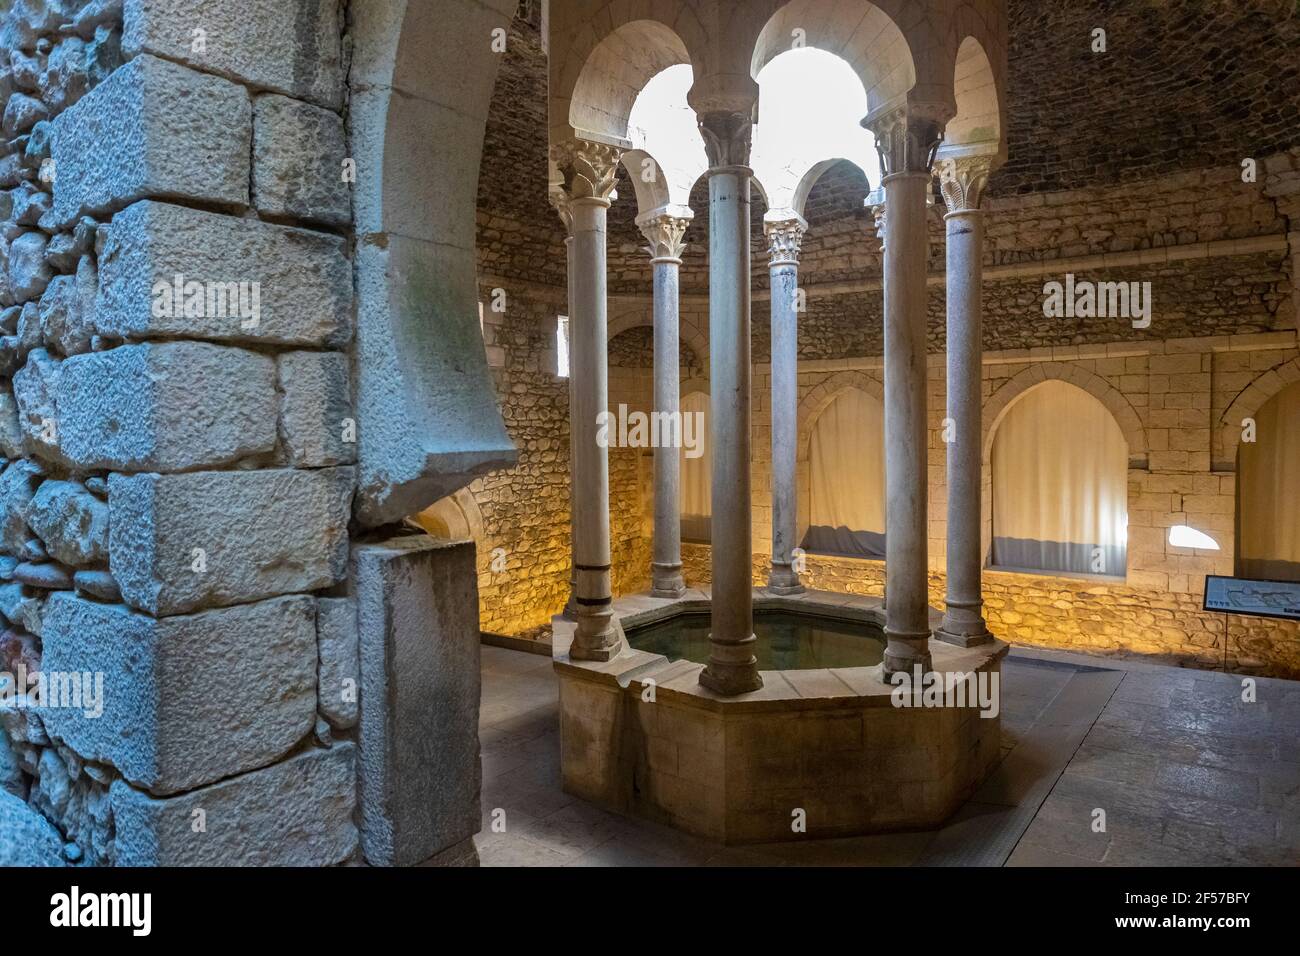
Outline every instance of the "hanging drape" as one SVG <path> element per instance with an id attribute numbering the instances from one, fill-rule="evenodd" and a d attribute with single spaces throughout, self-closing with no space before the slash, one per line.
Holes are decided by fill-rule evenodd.
<path id="1" fill-rule="evenodd" d="M 858 389 L 849 389 L 839 394 L 818 417 L 811 435 L 809 453 L 809 526 L 800 546 L 813 553 L 875 558 L 884 557 L 885 527 L 885 472 L 883 434 L 883 407 L 880 401 Z"/>
<path id="2" fill-rule="evenodd" d="M 686 416 L 693 416 L 699 441 L 697 449 L 691 453 L 699 457 L 688 457 L 686 447 L 681 450 L 681 532 L 684 541 L 707 542 L 711 541 L 711 446 L 709 442 L 708 416 L 710 400 L 707 394 L 693 391 L 682 398 L 680 404 L 683 420 L 683 433 L 686 434 Z"/>
<path id="3" fill-rule="evenodd" d="M 1237 574 L 1249 578 L 1300 581 L 1300 384 L 1293 384 L 1268 401 L 1255 416 L 1255 441 L 1240 443 L 1237 489 L 1238 496 Z"/>
<path id="4" fill-rule="evenodd" d="M 992 450 L 993 535 L 991 565 L 1005 569 L 1123 576 L 1126 566 L 1127 510 L 1127 446 L 1122 432 L 1107 408 L 1082 389 L 1060 381 L 1049 381 L 1032 389 L 1012 405 L 997 429 Z"/>

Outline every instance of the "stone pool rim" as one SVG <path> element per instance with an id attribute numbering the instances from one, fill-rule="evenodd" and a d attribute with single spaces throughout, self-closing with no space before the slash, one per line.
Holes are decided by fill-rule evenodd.
<path id="1" fill-rule="evenodd" d="M 760 671 L 765 681 L 761 689 L 734 696 L 722 696 L 699 683 L 698 676 L 706 665 L 630 647 L 622 631 L 656 624 L 677 616 L 710 611 L 710 590 L 692 587 L 680 598 L 655 598 L 643 593 L 616 598 L 613 607 L 623 649 L 608 661 L 573 661 L 568 654 L 575 623 L 558 616 L 553 620 L 553 661 L 557 674 L 626 688 L 633 683 L 641 688 L 649 677 L 655 681 L 656 694 L 670 694 L 675 702 L 717 712 L 753 712 L 843 708 L 847 706 L 893 707 L 891 696 L 896 687 L 883 679 L 882 664 L 852 667 Z M 763 588 L 754 588 L 754 611 L 775 610 L 813 615 L 843 623 L 865 623 L 883 629 L 885 622 L 882 598 L 809 589 L 796 595 L 776 595 Z M 945 688 L 960 674 L 982 671 L 1005 657 L 1011 646 L 997 639 L 970 647 L 962 647 L 931 639 L 932 671 L 945 674 Z M 930 625 L 937 630 L 943 614 L 931 607 Z"/>

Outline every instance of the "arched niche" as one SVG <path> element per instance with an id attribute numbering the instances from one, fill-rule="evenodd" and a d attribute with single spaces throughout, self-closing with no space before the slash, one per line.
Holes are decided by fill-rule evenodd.
<path id="1" fill-rule="evenodd" d="M 487 368 L 477 314 L 475 246 L 477 180 L 486 119 L 500 57 L 488 41 L 495 29 L 507 30 L 516 5 L 512 0 L 444 0 L 436 4 L 406 0 L 353 5 L 350 123 L 350 151 L 357 165 L 354 199 L 357 297 L 356 366 L 359 488 L 354 511 L 363 527 L 394 523 L 463 487 L 479 474 L 515 463 L 516 452 L 506 433 Z M 461 44 L 455 56 L 435 55 L 449 36 L 482 36 L 485 42 Z"/>

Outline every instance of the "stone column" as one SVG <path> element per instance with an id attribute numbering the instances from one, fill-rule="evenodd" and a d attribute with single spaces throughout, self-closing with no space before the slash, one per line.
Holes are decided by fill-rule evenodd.
<path id="1" fill-rule="evenodd" d="M 681 427 L 680 413 L 679 278 L 684 233 L 693 215 L 687 207 L 662 207 L 636 219 L 647 241 L 653 269 L 654 307 L 654 410 L 662 422 L 676 423 L 676 435 L 668 436 L 661 432 L 659 444 L 654 451 L 654 524 L 651 595 L 662 598 L 680 598 L 685 592 L 681 561 L 680 484 Z"/>
<path id="2" fill-rule="evenodd" d="M 613 618 L 610 566 L 608 451 L 597 442 L 598 416 L 608 408 L 607 365 L 606 218 L 620 154 L 618 147 L 579 139 L 556 148 L 556 162 L 564 178 L 563 187 L 572 219 L 573 251 L 570 288 L 571 441 L 573 465 L 573 539 L 577 624 L 570 654 L 574 659 L 609 660 L 622 650 L 621 634 Z"/>
<path id="3" fill-rule="evenodd" d="M 752 170 L 747 166 L 753 125 L 749 112 L 720 111 L 701 114 L 699 122 L 709 160 L 710 417 L 712 501 L 712 570 L 710 658 L 699 682 L 719 694 L 735 695 L 762 687 L 753 648 L 752 555 L 750 454 L 751 394 L 750 293 L 750 194 Z"/>
<path id="4" fill-rule="evenodd" d="M 771 355 L 771 471 L 772 493 L 772 555 L 767 589 L 777 594 L 794 594 L 805 591 L 793 563 L 792 553 L 797 544 L 797 481 L 796 476 L 798 429 L 797 330 L 798 261 L 801 242 L 808 225 L 803 218 L 790 211 L 788 216 L 764 221 L 764 228 L 769 244 L 770 261 Z"/>
<path id="5" fill-rule="evenodd" d="M 548 188 L 548 200 L 565 226 L 566 236 L 564 242 L 566 254 L 566 314 L 571 318 L 573 310 L 574 243 L 572 217 L 567 195 L 561 183 L 552 182 Z M 577 620 L 577 581 L 576 558 L 573 551 L 572 521 L 576 510 L 573 423 L 574 400 L 572 367 L 570 362 L 570 373 L 567 380 L 571 434 L 570 439 L 569 457 L 571 533 L 570 544 L 571 567 L 569 595 L 561 614 L 567 619 Z"/>
<path id="6" fill-rule="evenodd" d="M 883 669 L 886 677 L 898 671 L 911 672 L 914 666 L 930 667 L 927 585 L 927 457 L 926 272 L 927 264 L 926 201 L 931 177 L 930 168 L 943 127 L 939 118 L 904 107 L 888 112 L 870 124 L 880 153 L 886 204 L 884 255 L 884 369 L 887 508 L 886 535 L 886 646 Z"/>
<path id="7" fill-rule="evenodd" d="M 938 165 L 946 207 L 947 383 L 946 460 L 947 492 L 946 612 L 935 638 L 965 647 L 992 639 L 982 615 L 981 575 L 982 359 L 982 257 L 983 213 L 978 206 L 993 163 L 990 155 L 941 159 Z"/>

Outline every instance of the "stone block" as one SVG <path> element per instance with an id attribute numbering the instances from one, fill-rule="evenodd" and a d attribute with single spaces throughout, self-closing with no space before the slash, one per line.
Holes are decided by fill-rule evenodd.
<path id="1" fill-rule="evenodd" d="M 109 225 L 101 227 L 105 243 L 99 259 L 99 295 L 97 301 L 97 326 L 102 333 L 125 338 L 186 337 L 306 346 L 344 346 L 351 338 L 352 269 L 341 237 L 157 202 L 141 202 L 117 214 Z M 204 284 L 203 306 L 190 309 L 188 292 L 179 297 L 173 292 L 178 281 L 183 285 L 196 282 Z M 256 308 L 224 309 L 217 293 L 227 289 L 226 303 L 237 286 L 241 288 L 245 304 Z"/>
<path id="2" fill-rule="evenodd" d="M 149 52 L 254 86 L 338 109 L 342 96 L 340 5 L 332 0 L 242 0 L 238 4 L 220 0 L 125 0 L 122 48 L 127 57 Z M 194 28 L 204 28 L 206 42 L 201 50 L 195 48 Z"/>
<path id="3" fill-rule="evenodd" d="M 371 865 L 414 865 L 470 837 L 479 830 L 481 773 L 478 732 L 480 686 L 478 610 L 473 544 L 444 544 L 421 534 L 356 546 L 353 553 L 353 576 L 357 595 L 361 685 L 359 790 L 362 851 Z"/>
<path id="4" fill-rule="evenodd" d="M 110 530 L 110 568 L 128 605 L 153 614 L 177 614 L 208 606 L 229 606 L 287 593 L 312 591 L 333 585 L 346 575 L 349 508 L 354 478 L 351 468 L 314 470 L 273 470 L 126 475 L 114 473 L 109 478 Z"/>
<path id="5" fill-rule="evenodd" d="M 42 483 L 31 500 L 26 512 L 26 522 L 41 540 L 50 556 L 66 565 L 78 567 L 105 561 L 108 555 L 108 504 L 85 489 L 79 482 L 48 480 Z"/>
<path id="6" fill-rule="evenodd" d="M 343 160 L 349 156 L 342 120 L 336 113 L 280 95 L 268 94 L 255 98 L 253 117 L 252 187 L 254 206 L 263 214 L 301 219 L 341 226 L 351 221 L 350 185 L 343 178 Z"/>
<path id="7" fill-rule="evenodd" d="M 335 729 L 347 729 L 355 726 L 358 716 L 359 660 L 356 606 L 352 600 L 345 598 L 322 598 L 318 600 L 317 625 L 318 651 L 318 695 L 320 711 Z"/>
<path id="8" fill-rule="evenodd" d="M 311 468 L 353 463 L 356 458 L 356 432 L 348 360 L 344 353 L 333 352 L 296 351 L 280 354 L 277 359 L 279 386 L 281 396 L 279 431 L 290 462 L 297 467 Z"/>
<path id="9" fill-rule="evenodd" d="M 57 829 L 29 804 L 8 792 L 0 791 L 0 867 L 64 867 L 66 863 L 63 853 L 63 840 Z"/>
<path id="10" fill-rule="evenodd" d="M 224 464 L 274 449 L 276 441 L 274 418 L 276 401 L 274 360 L 252 351 L 199 342 L 133 344 L 75 356 L 61 362 L 37 349 L 13 379 L 20 424 L 28 450 L 78 469 L 160 470 L 169 471 Z"/>
<path id="11" fill-rule="evenodd" d="M 54 120 L 51 150 L 56 172 L 53 213 L 57 226 L 68 227 L 82 214 L 102 215 L 146 197 L 180 198 L 242 207 L 248 204 L 252 105 L 246 90 L 229 81 L 151 56 L 139 56 L 121 68 Z M 188 36 L 194 21 L 192 14 L 176 21 Z"/>
<path id="12" fill-rule="evenodd" d="M 159 799 L 117 780 L 109 791 L 117 830 L 114 864 L 118 866 L 326 866 L 346 861 L 355 851 L 358 836 L 352 818 L 355 801 L 355 746 L 344 741 L 328 749 L 309 749 L 281 763 L 232 778 L 191 793 Z M 195 832 L 196 811 L 202 811 L 204 832 Z"/>
<path id="13" fill-rule="evenodd" d="M 128 782 L 158 794 L 176 793 L 269 764 L 285 754 L 313 729 L 316 709 L 315 599 L 297 595 L 236 607 L 159 619 L 132 612 L 123 605 L 106 605 L 62 591 L 50 597 L 44 610 L 43 671 L 103 675 L 100 715 L 83 707 L 49 707 L 43 713 L 46 730 L 88 759 L 114 766 Z"/>

